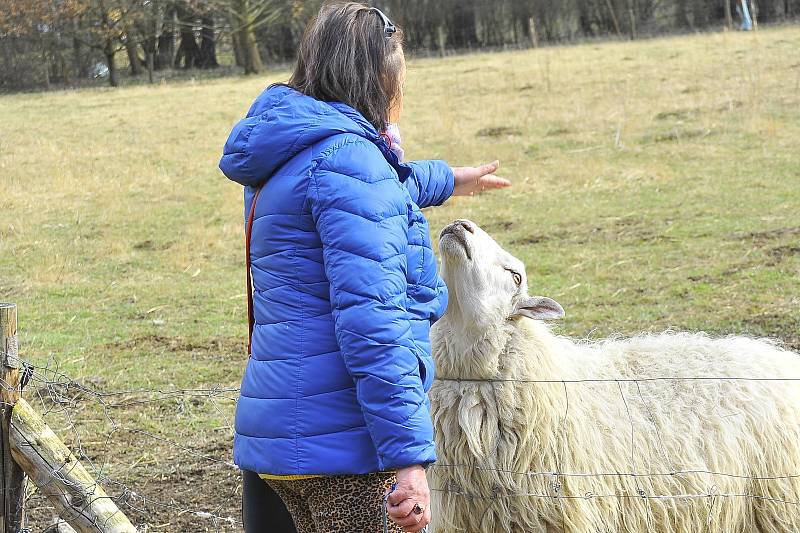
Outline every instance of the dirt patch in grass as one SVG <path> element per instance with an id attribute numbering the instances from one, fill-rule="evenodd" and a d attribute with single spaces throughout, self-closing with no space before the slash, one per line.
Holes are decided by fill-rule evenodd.
<path id="1" fill-rule="evenodd" d="M 751 334 L 756 335 L 764 336 L 782 341 L 787 348 L 800 353 L 800 318 L 789 316 L 782 314 L 770 313 L 754 316 L 747 324 Z"/>
<path id="2" fill-rule="evenodd" d="M 506 231 L 513 230 L 517 225 L 514 221 L 496 221 L 485 224 L 483 228 L 487 233 L 491 233 L 497 231 Z"/>
<path id="3" fill-rule="evenodd" d="M 627 217 L 614 220 L 610 220 L 608 224 L 594 227 L 589 230 L 577 234 L 577 243 L 588 243 L 596 240 L 609 241 L 630 241 L 637 242 L 676 241 L 673 237 L 666 235 L 661 229 L 663 223 L 651 221 L 635 217 Z"/>
<path id="4" fill-rule="evenodd" d="M 800 226 L 795 226 L 791 227 L 784 227 L 768 230 L 755 232 L 739 233 L 731 235 L 730 238 L 736 240 L 748 240 L 752 241 L 756 244 L 765 245 L 775 240 L 796 235 L 800 235 Z"/>
<path id="5" fill-rule="evenodd" d="M 715 134 L 714 130 L 706 128 L 677 128 L 677 127 L 670 130 L 654 134 L 645 138 L 645 142 L 661 143 L 668 142 L 672 142 L 699 139 L 711 136 Z"/>
<path id="6" fill-rule="evenodd" d="M 490 137 L 513 136 L 518 136 L 522 134 L 521 129 L 513 127 L 499 126 L 501 127 L 492 127 L 480 129 L 476 134 L 476 136 L 481 137 Z"/>
<path id="7" fill-rule="evenodd" d="M 148 239 L 149 240 L 142 241 L 133 245 L 133 249 L 143 251 L 163 251 L 168 249 L 172 247 L 173 243 L 171 242 L 156 242 L 152 240 Z"/>
<path id="8" fill-rule="evenodd" d="M 231 439 L 227 437 L 217 437 L 208 441 L 198 450 L 202 455 L 183 454 L 170 465 L 148 472 L 150 477 L 141 477 L 136 480 L 135 490 L 142 500 L 131 499 L 130 504 L 126 505 L 129 518 L 136 524 L 148 524 L 152 527 L 158 524 L 170 523 L 169 531 L 240 531 L 241 487 L 241 476 L 237 469 L 224 462 L 211 462 L 206 457 L 218 458 L 222 461 L 230 461 Z"/>
<path id="9" fill-rule="evenodd" d="M 730 324 L 722 328 L 713 327 L 701 328 L 709 334 L 722 337 L 734 334 L 757 338 L 765 338 L 777 341 L 783 347 L 800 354 L 800 319 L 787 314 L 775 313 L 769 313 L 754 316 L 737 324 Z M 673 325 L 675 330 L 682 331 L 688 331 L 697 330 L 696 326 L 690 326 L 678 323 Z"/>
<path id="10" fill-rule="evenodd" d="M 516 245 L 531 245 L 540 243 L 545 242 L 551 240 L 557 236 L 554 235 L 538 234 L 534 234 L 511 240 L 511 244 Z"/>
<path id="11" fill-rule="evenodd" d="M 743 107 L 744 103 L 739 100 L 731 100 L 723 104 L 712 107 L 701 108 L 697 107 L 685 108 L 681 108 L 673 110 L 659 112 L 652 117 L 657 121 L 668 121 L 668 120 L 680 122 L 687 121 L 695 118 L 704 113 L 710 113 L 714 114 L 724 112 L 729 112 L 739 108 Z M 698 92 L 698 88 L 689 87 L 682 90 L 681 93 L 686 94 Z"/>
<path id="12" fill-rule="evenodd" d="M 105 346 L 113 349 L 126 351 L 139 350 L 163 351 L 176 353 L 240 355 L 246 353 L 246 339 L 237 337 L 221 337 L 199 342 L 187 339 L 181 336 L 170 337 L 155 334 L 139 336 L 128 340 L 111 343 Z"/>
<path id="13" fill-rule="evenodd" d="M 556 230 L 549 233 L 536 233 L 517 237 L 511 240 L 511 244 L 518 245 L 528 245 L 541 243 L 553 240 L 567 241 L 572 244 L 586 244 L 596 242 L 621 241 L 642 243 L 651 242 L 674 242 L 676 239 L 662 231 L 662 224 L 641 219 L 629 217 L 607 221 L 604 225 L 594 225 L 574 226 L 569 229 Z"/>
<path id="14" fill-rule="evenodd" d="M 229 465 L 231 441 L 228 435 L 211 435 L 210 439 L 192 449 L 198 453 L 171 454 L 168 450 L 149 447 L 131 447 L 129 442 L 113 443 L 105 457 L 95 458 L 99 466 L 109 456 L 114 456 L 116 462 L 105 465 L 105 475 L 99 477 L 100 483 L 126 515 L 140 531 L 192 532 L 241 531 L 241 478 L 239 470 Z M 44 496 L 37 492 L 28 500 L 29 524 L 35 526 L 32 531 L 40 531 L 55 521 L 56 511 Z M 168 457 L 157 464 L 146 461 L 137 461 L 136 455 L 143 456 Z M 208 457 L 220 459 L 217 463 Z"/>
<path id="15" fill-rule="evenodd" d="M 777 263 L 792 256 L 800 254 L 800 245 L 783 245 L 785 246 L 780 246 L 770 249 L 768 253 Z"/>
<path id="16" fill-rule="evenodd" d="M 735 109 L 743 107 L 744 103 L 739 100 L 732 100 L 724 104 L 715 108 L 714 111 L 719 112 L 729 112 Z"/>
<path id="17" fill-rule="evenodd" d="M 567 127 L 559 126 L 561 127 L 554 127 L 550 128 L 545 132 L 545 136 L 548 137 L 559 136 L 573 133 L 573 130 Z"/>
<path id="18" fill-rule="evenodd" d="M 796 226 L 792 226 L 754 232 L 739 233 L 728 236 L 732 240 L 736 240 L 748 242 L 756 249 L 762 249 L 766 256 L 766 261 L 759 263 L 768 266 L 775 266 L 786 260 L 800 254 L 800 245 L 797 244 L 797 236 L 800 235 L 800 227 Z"/>
<path id="19" fill-rule="evenodd" d="M 688 120 L 694 117 L 698 112 L 697 108 L 687 108 L 675 110 L 660 112 L 655 115 L 654 119 L 659 121 L 670 120 Z"/>

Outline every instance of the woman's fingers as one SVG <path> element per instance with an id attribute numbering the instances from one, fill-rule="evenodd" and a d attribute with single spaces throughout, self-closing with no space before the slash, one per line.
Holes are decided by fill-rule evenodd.
<path id="1" fill-rule="evenodd" d="M 396 505 L 390 503 L 387 507 L 387 511 L 389 516 L 393 519 L 401 519 L 407 517 L 411 514 L 414 507 L 417 503 L 411 498 L 409 498 Z"/>
<path id="2" fill-rule="evenodd" d="M 490 190 L 505 188 L 512 185 L 510 181 L 504 178 L 499 177 L 493 174 L 500 168 L 499 160 L 476 167 L 454 167 L 455 186 L 453 194 L 457 196 L 470 196 Z"/>
<path id="3" fill-rule="evenodd" d="M 404 527 L 404 531 L 411 533 L 415 533 L 421 530 L 425 527 L 430 524 L 431 518 L 431 513 L 429 509 L 426 509 L 422 515 L 420 520 L 417 524 L 409 526 Z"/>
<path id="4" fill-rule="evenodd" d="M 412 528 L 420 524 L 420 523 L 424 518 L 424 514 L 416 515 L 412 513 L 406 517 L 397 519 L 392 519 L 395 523 L 404 528 Z"/>
<path id="5" fill-rule="evenodd" d="M 493 189 L 500 189 L 509 187 L 513 184 L 509 180 L 504 178 L 492 175 L 488 176 L 484 176 L 480 181 L 480 185 L 486 190 Z"/>
<path id="6" fill-rule="evenodd" d="M 481 176 L 494 173 L 498 170 L 500 166 L 500 162 L 497 160 L 480 166 L 477 169 Z"/>
<path id="7" fill-rule="evenodd" d="M 511 186 L 511 182 L 504 178 L 493 175 L 484 175 L 479 180 L 479 185 L 488 188 L 492 188 L 494 189 L 499 188 L 503 188 Z"/>
<path id="8" fill-rule="evenodd" d="M 410 498 L 395 506 L 389 505 L 387 508 L 388 515 L 394 522 L 402 527 L 407 531 L 417 531 L 423 527 L 427 522 L 423 523 L 419 528 L 415 528 L 425 520 L 425 513 L 415 514 L 413 511 L 418 502 Z"/>
<path id="9" fill-rule="evenodd" d="M 475 190 L 471 191 L 469 195 L 479 194 L 488 191 L 498 189 L 506 188 L 512 185 L 510 181 L 504 178 L 492 175 L 486 175 L 479 178 L 475 186 Z"/>
<path id="10" fill-rule="evenodd" d="M 388 514 L 392 521 L 403 528 L 405 532 L 413 533 L 418 532 L 431 522 L 431 513 L 429 508 L 424 508 L 423 513 L 417 514 L 414 513 L 414 507 L 420 503 L 410 498 L 409 498 L 396 505 L 390 504 L 387 508 Z"/>

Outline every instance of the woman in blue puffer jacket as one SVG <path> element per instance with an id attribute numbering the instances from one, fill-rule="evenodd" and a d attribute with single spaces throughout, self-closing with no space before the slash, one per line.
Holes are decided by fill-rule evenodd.
<path id="1" fill-rule="evenodd" d="M 402 162 L 385 131 L 400 115 L 405 68 L 400 33 L 381 11 L 354 2 L 326 5 L 306 32 L 290 83 L 268 87 L 230 134 L 220 166 L 227 177 L 245 186 L 245 212 L 248 216 L 253 293 L 251 350 L 236 411 L 234 461 L 244 472 L 244 514 L 246 531 L 267 531 L 277 515 L 264 512 L 270 487 L 281 497 L 300 533 L 343 531 L 376 532 L 382 529 L 382 497 L 391 485 L 396 485 L 387 503 L 394 530 L 419 531 L 430 521 L 429 494 L 424 467 L 436 459 L 427 393 L 435 375 L 429 345 L 429 326 L 445 312 L 448 291 L 439 276 L 426 221 L 420 209 L 441 204 L 453 194 L 468 194 L 509 185 L 507 181 L 491 175 L 498 164 L 452 169 L 442 161 Z"/>

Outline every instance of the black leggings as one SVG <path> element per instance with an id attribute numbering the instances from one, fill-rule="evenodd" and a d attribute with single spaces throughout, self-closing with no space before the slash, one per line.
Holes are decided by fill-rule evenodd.
<path id="1" fill-rule="evenodd" d="M 269 485 L 256 473 L 249 471 L 243 470 L 242 514 L 245 533 L 297 533 L 290 514 L 281 499 Z"/>

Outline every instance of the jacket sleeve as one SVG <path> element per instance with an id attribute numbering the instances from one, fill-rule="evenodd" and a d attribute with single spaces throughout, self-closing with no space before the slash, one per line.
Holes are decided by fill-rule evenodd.
<path id="1" fill-rule="evenodd" d="M 325 167 L 324 161 L 313 173 L 308 195 L 315 224 L 322 242 L 324 267 L 329 283 L 336 338 L 347 368 L 355 383 L 357 397 L 369 432 L 378 453 L 379 469 L 386 470 L 436 461 L 432 422 L 421 378 L 406 305 L 407 277 L 408 218 L 406 200 L 399 182 L 394 177 L 377 181 L 343 174 Z"/>
<path id="2" fill-rule="evenodd" d="M 453 194 L 454 186 L 454 177 L 452 169 L 446 162 L 437 160 L 425 160 L 423 161 L 413 161 L 408 164 L 412 169 L 412 173 L 404 182 L 414 202 L 421 208 L 441 205 Z"/>

